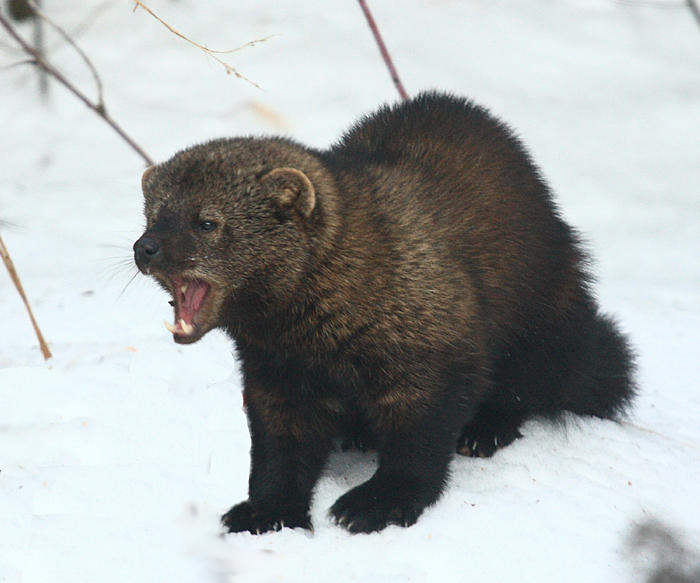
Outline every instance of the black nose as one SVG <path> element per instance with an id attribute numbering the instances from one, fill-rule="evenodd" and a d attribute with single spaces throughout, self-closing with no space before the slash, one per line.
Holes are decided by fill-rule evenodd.
<path id="1" fill-rule="evenodd" d="M 135 261 L 138 267 L 142 269 L 149 265 L 152 261 L 160 256 L 160 245 L 158 241 L 152 237 L 144 235 L 135 242 L 133 247 L 134 251 Z"/>

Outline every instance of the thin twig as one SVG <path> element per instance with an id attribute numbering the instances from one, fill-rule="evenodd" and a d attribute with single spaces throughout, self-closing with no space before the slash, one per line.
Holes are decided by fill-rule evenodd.
<path id="1" fill-rule="evenodd" d="M 105 0 L 96 6 L 85 16 L 81 22 L 76 25 L 71 29 L 67 31 L 68 36 L 74 40 L 80 37 L 85 31 L 89 29 L 100 16 L 102 12 L 116 2 L 122 0 Z M 62 39 L 56 39 L 47 44 L 44 54 L 51 54 L 66 42 Z M 5 41 L 4 36 L 0 41 L 0 47 L 5 51 L 21 51 L 17 47 Z"/>
<path id="2" fill-rule="evenodd" d="M 33 18 L 34 46 L 37 52 L 42 55 L 46 54 L 44 39 L 44 20 L 35 16 L 38 9 L 37 3 L 35 3 L 31 0 L 27 0 L 27 4 L 34 13 Z M 39 68 L 39 90 L 40 94 L 45 101 L 48 99 L 48 93 L 49 89 L 48 84 L 48 74 L 43 70 Z"/>
<path id="3" fill-rule="evenodd" d="M 259 85 L 243 75 L 232 66 L 215 55 L 219 54 L 227 54 L 239 51 L 245 48 L 254 46 L 259 43 L 264 42 L 274 35 L 248 42 L 241 46 L 230 50 L 213 50 L 192 40 L 185 35 L 178 31 L 158 16 L 147 6 L 142 2 L 138 0 L 134 0 L 134 11 L 139 7 L 143 9 L 164 26 L 172 33 L 204 52 L 223 66 L 227 74 L 232 74 L 238 78 L 246 81 L 259 89 Z"/>
<path id="4" fill-rule="evenodd" d="M 99 17 L 102 12 L 112 4 L 114 4 L 119 0 L 105 0 L 92 8 L 86 15 L 81 22 L 76 25 L 68 34 L 74 39 L 82 35 L 82 33 L 89 29 L 92 25 Z"/>
<path id="5" fill-rule="evenodd" d="M 33 59 L 27 59 L 21 61 L 0 67 L 0 71 L 8 70 L 17 67 L 28 65 L 36 65 L 36 61 Z"/>
<path id="6" fill-rule="evenodd" d="M 388 51 L 383 41 L 375 21 L 374 20 L 367 4 L 365 0 L 358 0 L 361 7 L 376 41 L 383 59 L 389 71 L 391 77 L 402 99 L 403 100 L 407 100 L 408 96 L 398 75 Z"/>
<path id="7" fill-rule="evenodd" d="M 0 235 L 0 254 L 14 284 L 26 308 L 39 343 L 44 359 L 47 360 L 52 356 L 51 352 L 42 334 L 36 321 L 25 293 L 20 280 L 8 251 Z"/>
<path id="8" fill-rule="evenodd" d="M 0 23 L 10 34 L 26 53 L 33 57 L 35 63 L 65 87 L 87 106 L 103 119 L 132 149 L 140 155 L 147 165 L 154 165 L 153 161 L 143 150 L 111 117 L 107 112 L 100 108 L 100 104 L 95 104 L 80 91 L 59 71 L 20 36 L 2 14 L 0 14 Z"/>
<path id="9" fill-rule="evenodd" d="M 102 111 L 106 111 L 103 95 L 103 86 L 101 80 L 97 71 L 90 59 L 65 30 L 52 20 L 47 14 L 43 12 L 34 0 L 27 0 L 29 5 L 39 17 L 53 28 L 79 55 L 91 72 L 97 88 L 97 107 Z"/>

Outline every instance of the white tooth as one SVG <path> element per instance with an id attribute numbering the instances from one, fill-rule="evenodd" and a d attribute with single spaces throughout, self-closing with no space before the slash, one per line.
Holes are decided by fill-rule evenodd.
<path id="1" fill-rule="evenodd" d="M 194 330 L 194 326 L 189 324 L 184 321 L 184 319 L 180 319 L 179 323 L 181 328 L 185 335 L 190 335 Z"/>
<path id="2" fill-rule="evenodd" d="M 188 284 L 183 284 L 180 289 L 181 292 L 184 296 L 186 293 L 186 289 L 187 291 Z"/>
<path id="3" fill-rule="evenodd" d="M 174 334 L 177 330 L 176 326 L 173 325 L 166 321 L 163 322 L 168 331 L 169 331 Z"/>

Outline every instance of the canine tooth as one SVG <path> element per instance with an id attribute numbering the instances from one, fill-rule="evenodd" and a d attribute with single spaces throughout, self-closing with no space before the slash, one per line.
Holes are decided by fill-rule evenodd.
<path id="1" fill-rule="evenodd" d="M 194 326 L 184 321 L 185 320 L 181 318 L 179 323 L 181 328 L 185 335 L 190 335 L 194 330 Z"/>
<path id="2" fill-rule="evenodd" d="M 186 289 L 187 291 L 188 284 L 182 284 L 180 290 L 183 295 L 186 294 Z"/>
<path id="3" fill-rule="evenodd" d="M 176 326 L 173 325 L 166 321 L 163 322 L 168 331 L 169 331 L 174 334 L 177 330 Z"/>

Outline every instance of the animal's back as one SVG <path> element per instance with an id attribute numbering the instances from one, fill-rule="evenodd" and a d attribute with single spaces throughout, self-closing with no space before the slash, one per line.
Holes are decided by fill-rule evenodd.
<path id="1" fill-rule="evenodd" d="M 449 178 L 463 184 L 466 177 L 474 187 L 485 186 L 485 180 L 494 186 L 510 186 L 515 182 L 536 192 L 542 188 L 539 174 L 519 140 L 508 126 L 490 114 L 488 110 L 467 99 L 434 92 L 426 92 L 407 102 L 382 107 L 375 113 L 362 118 L 335 144 L 331 151 L 359 168 L 381 166 L 402 171 L 419 169 L 439 180 Z"/>
<path id="2" fill-rule="evenodd" d="M 328 153 L 333 164 L 364 183 L 351 191 L 365 200 L 362 206 L 402 219 L 405 239 L 424 238 L 427 245 L 444 246 L 441 258 L 445 270 L 461 269 L 469 274 L 476 293 L 480 296 L 485 318 L 493 325 L 494 338 L 508 334 L 505 328 L 524 328 L 532 317 L 541 317 L 563 298 L 575 302 L 586 278 L 575 234 L 558 216 L 548 188 L 522 145 L 511 130 L 486 110 L 466 99 L 435 93 L 425 93 L 408 102 L 386 107 L 358 122 Z"/>

